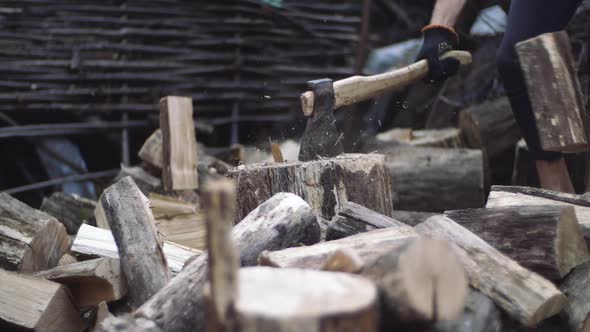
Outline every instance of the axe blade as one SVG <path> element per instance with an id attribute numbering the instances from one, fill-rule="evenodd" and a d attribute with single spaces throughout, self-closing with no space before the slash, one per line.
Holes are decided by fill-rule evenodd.
<path id="1" fill-rule="evenodd" d="M 343 146 L 341 142 L 341 136 L 336 127 L 336 122 L 333 111 L 335 103 L 335 97 L 332 79 L 321 79 L 308 82 L 308 86 L 314 95 L 313 114 L 309 118 L 304 132 L 301 141 L 299 156 L 299 161 L 305 161 L 316 160 L 322 157 L 333 157 L 343 153 Z"/>

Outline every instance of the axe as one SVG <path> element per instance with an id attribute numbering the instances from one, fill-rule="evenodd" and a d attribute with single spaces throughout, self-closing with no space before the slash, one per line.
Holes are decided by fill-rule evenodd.
<path id="1" fill-rule="evenodd" d="M 371 76 L 354 76 L 334 82 L 329 79 L 321 79 L 307 82 L 309 91 L 302 94 L 300 98 L 303 113 L 308 119 L 307 125 L 302 137 L 299 158 L 302 161 L 316 160 L 322 157 L 333 157 L 343 153 L 343 147 L 341 141 L 342 135 L 338 131 L 335 125 L 336 121 L 332 111 L 342 106 L 349 105 L 400 89 L 427 76 L 428 72 L 428 64 L 426 60 L 421 60 L 408 66 L 393 71 Z M 465 51 L 450 51 L 442 55 L 441 59 L 452 57 L 458 59 L 461 64 L 471 64 L 471 54 Z"/>

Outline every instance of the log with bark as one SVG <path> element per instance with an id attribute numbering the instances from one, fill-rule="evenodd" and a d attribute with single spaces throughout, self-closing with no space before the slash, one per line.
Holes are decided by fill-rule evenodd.
<path id="1" fill-rule="evenodd" d="M 310 206 L 298 196 L 290 193 L 279 193 L 253 211 L 237 225 L 232 229 L 232 238 L 240 253 L 240 262 L 244 266 L 257 264 L 257 258 L 263 250 L 277 250 L 298 245 L 302 243 L 311 244 L 319 239 L 319 227 Z M 202 254 L 192 259 L 178 275 L 174 278 L 159 292 L 135 312 L 134 317 L 136 322 L 148 322 L 152 325 L 169 332 L 192 330 L 202 331 L 205 323 L 203 290 L 206 280 L 207 255 Z"/>
<path id="2" fill-rule="evenodd" d="M 162 180 L 165 190 L 169 191 L 180 190 L 192 190 L 198 188 L 198 180 L 197 169 L 198 165 L 196 140 L 193 114 L 192 99 L 188 97 L 168 96 L 160 100 L 160 127 L 162 135 Z"/>
<path id="3" fill-rule="evenodd" d="M 512 259 L 504 255 L 471 232 L 445 216 L 434 216 L 413 228 L 421 235 L 447 240 L 451 242 L 465 269 L 469 278 L 471 286 L 488 296 L 510 316 L 525 326 L 533 326 L 546 318 L 554 315 L 561 311 L 567 301 L 566 297 L 548 280 L 533 272 L 525 269 Z"/>
<path id="4" fill-rule="evenodd" d="M 552 280 L 558 280 L 565 276 L 570 270 L 583 263 L 590 260 L 590 254 L 572 206 L 515 206 L 447 211 L 444 215 L 469 230 L 496 249 L 517 262 L 524 267 Z"/>
<path id="5" fill-rule="evenodd" d="M 25 273 L 45 270 L 56 266 L 59 260 L 68 249 L 70 241 L 65 227 L 55 218 L 41 211 L 34 209 L 5 193 L 0 193 L 0 268 Z"/>
<path id="6" fill-rule="evenodd" d="M 483 156 L 481 150 L 401 147 L 394 148 L 387 154 L 385 162 L 391 176 L 391 183 L 395 209 L 415 211 L 434 212 L 442 212 L 449 209 L 476 208 L 484 206 L 484 189 L 486 174 Z"/>
<path id="7" fill-rule="evenodd" d="M 316 214 L 324 219 L 329 220 L 335 215 L 335 207 L 339 201 L 352 201 L 390 217 L 392 211 L 391 192 L 391 182 L 390 177 L 384 165 L 385 156 L 374 154 L 367 155 L 357 154 L 346 154 L 334 158 L 305 162 L 290 162 L 278 164 L 258 164 L 237 167 L 230 172 L 231 176 L 236 180 L 237 192 L 247 192 L 249 195 L 239 195 L 237 205 L 237 220 L 241 219 L 251 211 L 274 194 L 280 192 L 291 192 L 297 194 L 310 204 Z"/>
<path id="8" fill-rule="evenodd" d="M 492 186 L 485 208 L 502 207 L 524 205 L 573 205 L 575 213 L 587 243 L 590 243 L 590 199 L 585 195 L 579 195 L 563 193 L 544 189 L 515 186 Z"/>
<path id="9" fill-rule="evenodd" d="M 589 151 L 588 134 L 590 132 L 589 121 L 576 72 L 576 64 L 572 52 L 570 40 L 565 30 L 545 34 L 517 43 L 516 49 L 527 85 L 527 89 L 531 102 L 542 147 L 549 151 L 576 152 Z"/>
<path id="10" fill-rule="evenodd" d="M 126 284 L 122 273 L 120 269 L 120 263 L 118 259 L 110 258 L 96 258 L 98 259 L 89 260 L 61 266 L 45 271 L 35 273 L 30 276 L 32 276 L 49 280 L 65 285 L 72 294 L 73 301 L 77 308 L 87 308 L 95 306 L 104 301 L 109 302 L 121 299 L 127 292 Z"/>
<path id="11" fill-rule="evenodd" d="M 414 226 L 424 221 L 430 217 L 437 214 L 436 213 L 430 212 L 409 211 L 399 210 L 394 210 L 392 218 L 410 226 Z"/>
<path id="12" fill-rule="evenodd" d="M 94 211 L 96 206 L 96 202 L 79 196 L 74 194 L 72 195 L 66 194 L 62 192 L 55 192 L 50 196 L 43 199 L 40 210 L 58 219 L 65 226 L 68 233 L 73 235 L 76 234 L 79 228 L 82 223 L 88 223 L 95 226 Z"/>
<path id="13" fill-rule="evenodd" d="M 366 153 L 375 152 L 385 154 L 389 152 L 391 148 L 397 145 L 407 145 L 417 147 L 429 147 L 452 148 L 458 148 L 465 147 L 459 129 L 455 128 L 431 129 L 416 130 L 409 128 L 396 128 L 377 134 L 374 138 L 370 138 L 363 144 L 362 151 Z"/>
<path id="14" fill-rule="evenodd" d="M 487 101 L 481 104 L 475 105 L 464 110 L 459 115 L 459 126 L 468 148 L 479 149 L 484 150 L 488 158 L 493 158 L 508 150 L 512 149 L 521 137 L 520 130 L 516 122 L 509 102 L 507 97 L 503 97 L 492 101 Z"/>
<path id="15" fill-rule="evenodd" d="M 513 169 L 510 184 L 516 186 L 522 186 L 539 187 L 540 185 L 537 172 L 534 161 L 531 156 L 526 143 L 523 138 L 517 142 L 515 149 Z"/>
<path id="16" fill-rule="evenodd" d="M 78 311 L 73 304 L 66 288 L 60 284 L 46 280 L 18 274 L 0 269 L 0 331 L 36 331 L 59 332 L 78 332 L 84 330 L 84 324 Z"/>
<path id="17" fill-rule="evenodd" d="M 128 285 L 130 304 L 136 308 L 145 302 L 166 284 L 170 279 L 167 262 L 162 249 L 162 242 L 155 229 L 154 220 L 147 198 L 141 192 L 130 177 L 125 177 L 106 189 L 101 197 L 100 202 L 116 242 L 123 272 Z"/>
<path id="18" fill-rule="evenodd" d="M 467 298 L 464 310 L 460 317 L 453 320 L 437 322 L 432 328 L 427 331 L 431 332 L 498 332 L 502 331 L 502 324 L 501 313 L 499 309 L 489 297 L 478 291 L 471 289 Z"/>
<path id="19" fill-rule="evenodd" d="M 588 300 L 590 295 L 590 261 L 575 268 L 563 281 L 559 286 L 560 290 L 568 297 L 568 301 L 561 315 L 566 318 L 570 328 L 573 331 L 588 331 L 590 328 L 590 301 Z"/>
<path id="20" fill-rule="evenodd" d="M 381 228 L 401 226 L 403 224 L 396 220 L 360 205 L 353 202 L 340 202 L 337 208 L 338 211 L 328 226 L 326 236 L 326 240 L 333 240 L 368 231 Z"/>

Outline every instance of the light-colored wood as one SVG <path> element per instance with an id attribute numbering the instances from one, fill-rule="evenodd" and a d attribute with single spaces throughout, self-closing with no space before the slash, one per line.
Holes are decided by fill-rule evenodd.
<path id="1" fill-rule="evenodd" d="M 104 301 L 109 302 L 120 299 L 127 293 L 125 280 L 120 269 L 120 263 L 118 259 L 110 258 L 99 258 L 56 267 L 50 270 L 34 273 L 32 276 L 49 280 L 66 285 L 72 294 L 74 304 L 79 308 L 87 308 L 95 306 Z"/>
<path id="2" fill-rule="evenodd" d="M 378 319 L 378 297 L 375 285 L 364 278 L 346 273 L 315 271 L 295 269 L 276 269 L 265 267 L 250 267 L 241 269 L 239 273 L 239 293 L 236 303 L 236 311 L 240 326 L 237 331 L 252 332 L 277 332 L 300 331 L 314 332 L 355 331 L 372 332 L 377 331 Z"/>
<path id="3" fill-rule="evenodd" d="M 234 183 L 231 179 L 224 178 L 208 182 L 201 194 L 203 211 L 205 216 L 207 232 L 208 266 L 208 274 L 211 308 L 209 317 L 207 317 L 208 331 L 237 331 L 237 322 L 234 314 L 236 299 L 238 295 L 238 270 L 240 265 L 239 256 L 232 241 L 232 229 L 235 211 L 235 202 L 236 196 Z"/>
<path id="4" fill-rule="evenodd" d="M 240 261 L 243 266 L 256 265 L 258 257 L 263 250 L 277 250 L 305 243 L 311 245 L 310 239 L 319 240 L 319 234 L 317 222 L 310 206 L 298 196 L 290 193 L 279 193 L 253 211 L 237 225 L 232 229 L 232 238 L 240 253 Z M 168 332 L 178 332 L 190 330 L 200 331 L 204 330 L 205 320 L 204 314 L 205 306 L 203 291 L 203 287 L 206 283 L 207 255 L 199 255 L 186 264 L 184 269 L 165 287 L 147 302 L 133 316 L 138 320 L 148 321 Z"/>
<path id="5" fill-rule="evenodd" d="M 428 129 L 416 130 L 409 128 L 395 128 L 378 134 L 374 138 L 370 138 L 363 145 L 363 151 L 369 153 L 373 152 L 380 153 L 386 153 L 391 146 L 400 145 L 406 145 L 420 147 L 460 148 L 465 146 L 462 140 L 460 130 L 457 128 Z"/>
<path id="6" fill-rule="evenodd" d="M 78 258 L 69 253 L 65 253 L 60 259 L 58 263 L 58 266 L 62 266 L 71 264 L 76 263 L 78 262 Z"/>
<path id="7" fill-rule="evenodd" d="M 393 227 L 397 227 L 403 225 L 403 224 L 394 219 L 376 212 L 353 202 L 341 202 L 338 206 L 338 214 L 331 220 L 326 233 L 326 240 L 333 240 L 364 232 L 380 228 Z"/>
<path id="8" fill-rule="evenodd" d="M 279 144 L 271 142 L 271 150 L 273 157 L 274 162 L 277 163 L 283 163 L 284 161 L 284 160 L 281 149 L 279 145 Z"/>
<path id="9" fill-rule="evenodd" d="M 81 332 L 84 328 L 84 324 L 78 312 L 72 303 L 68 292 L 64 286 L 47 280 L 20 275 L 0 269 L 0 326 L 5 331 L 22 331 L 65 332 Z"/>
<path id="10" fill-rule="evenodd" d="M 118 249 L 111 231 L 83 224 L 73 242 L 71 249 L 72 253 L 88 257 L 102 257 L 119 258 Z M 168 241 L 164 241 L 163 246 L 163 251 L 166 257 L 170 271 L 173 273 L 177 273 L 181 271 L 186 261 L 194 256 L 202 253 L 202 251 L 179 245 Z"/>
<path id="11" fill-rule="evenodd" d="M 590 301 L 588 300 L 590 295 L 590 261 L 574 269 L 564 280 L 559 287 L 562 292 L 568 297 L 568 302 L 563 311 L 562 314 L 566 318 L 571 329 L 571 331 L 581 331 L 586 332 L 590 330 Z"/>
<path id="12" fill-rule="evenodd" d="M 198 188 L 198 178 L 197 171 L 198 163 L 195 131 L 193 114 L 192 99 L 188 97 L 168 96 L 160 100 L 160 127 L 162 134 L 162 153 L 163 158 L 162 179 L 164 185 L 164 189 L 168 191 L 179 190 L 192 190 Z"/>
<path id="13" fill-rule="evenodd" d="M 471 232 L 445 216 L 434 216 L 413 228 L 422 235 L 446 240 L 451 242 L 467 273 L 471 286 L 481 291 L 492 299 L 514 319 L 526 326 L 533 326 L 544 319 L 558 313 L 565 305 L 567 298 L 549 281 L 537 274 L 524 268 L 515 261 L 504 255 Z"/>
<path id="14" fill-rule="evenodd" d="M 95 313 L 94 325 L 93 326 L 90 330 L 92 332 L 96 332 L 100 330 L 100 325 L 106 320 L 112 317 L 114 317 L 110 312 L 106 302 L 102 302 L 97 305 L 97 307 Z"/>
<path id="15" fill-rule="evenodd" d="M 65 228 L 57 219 L 41 211 L 34 209 L 5 193 L 0 193 L 0 268 L 25 273 L 40 271 L 51 268 L 57 265 L 59 260 L 68 249 L 70 241 Z"/>
<path id="16" fill-rule="evenodd" d="M 162 133 L 161 129 L 157 129 L 148 137 L 140 149 L 138 153 L 139 158 L 146 163 L 153 167 L 159 169 L 163 169 L 163 164 L 162 137 Z"/>
<path id="17" fill-rule="evenodd" d="M 74 194 L 70 195 L 62 192 L 55 192 L 49 197 L 45 197 L 41 205 L 40 210 L 58 219 L 66 228 L 68 234 L 76 234 L 78 229 L 83 222 L 94 224 L 94 210 L 96 206 L 96 202 L 79 196 Z"/>
<path id="18" fill-rule="evenodd" d="M 565 30 L 541 35 L 516 44 L 516 48 L 526 81 L 528 93 L 531 101 L 542 146 L 544 150 L 570 152 L 587 152 L 589 148 L 587 136 L 590 128 L 585 128 L 588 124 L 587 116 L 579 82 L 577 76 L 576 66 L 572 52 L 569 38 Z"/>
<path id="19" fill-rule="evenodd" d="M 579 195 L 563 193 L 544 189 L 515 186 L 492 186 L 492 188 L 487 201 L 486 208 L 515 206 L 522 205 L 573 205 L 578 222 L 582 230 L 587 243 L 590 243 L 590 200 L 584 195 Z"/>
<path id="20" fill-rule="evenodd" d="M 381 155 L 344 154 L 334 158 L 305 162 L 291 162 L 276 164 L 257 164 L 234 168 L 230 173 L 236 181 L 237 193 L 248 193 L 248 195 L 238 195 L 237 212 L 236 220 L 240 220 L 247 214 L 273 195 L 279 192 L 292 192 L 303 198 L 313 209 L 315 214 L 329 221 L 335 214 L 334 209 L 339 201 L 352 201 L 378 212 L 387 216 L 391 215 L 392 208 L 391 195 L 391 180 L 384 164 L 385 157 Z"/>
<path id="21" fill-rule="evenodd" d="M 346 248 L 337 250 L 332 254 L 328 258 L 325 262 L 321 269 L 321 270 L 325 271 L 340 272 L 355 273 L 359 273 L 363 269 L 364 265 L 363 261 L 357 253 L 353 250 Z"/>
<path id="22" fill-rule="evenodd" d="M 151 209 L 155 219 L 156 228 L 161 236 L 166 240 L 185 246 L 201 250 L 205 249 L 205 239 L 206 235 L 204 222 L 202 217 L 198 210 L 196 205 L 173 197 L 151 193 L 149 197 Z"/>
<path id="23" fill-rule="evenodd" d="M 514 206 L 450 211 L 444 212 L 446 216 L 472 232 L 496 249 L 525 267 L 551 280 L 559 280 L 577 266 L 590 260 L 590 254 L 572 206 L 538 206 Z"/>
<path id="24" fill-rule="evenodd" d="M 94 210 L 94 215 L 97 227 L 103 229 L 110 230 L 110 227 L 108 222 L 103 208 L 101 204 L 97 204 Z M 102 194 L 98 201 L 100 202 L 102 199 Z"/>
<path id="25" fill-rule="evenodd" d="M 398 69 L 393 71 L 371 76 L 354 76 L 334 82 L 335 105 L 335 109 L 344 106 L 349 105 L 400 89 L 411 83 L 418 81 L 426 77 L 428 73 L 428 64 L 426 60 L 421 60 L 406 67 Z M 302 109 L 305 116 L 311 116 L 313 112 L 313 92 L 308 92 L 302 94 L 300 98 Z M 457 58 L 463 65 L 470 64 L 472 59 L 470 53 L 463 51 L 448 51 L 440 58 Z"/>

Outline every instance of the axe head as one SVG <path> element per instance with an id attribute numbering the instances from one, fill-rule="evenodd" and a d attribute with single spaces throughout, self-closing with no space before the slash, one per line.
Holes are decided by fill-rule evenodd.
<path id="1" fill-rule="evenodd" d="M 309 118 L 304 132 L 301 141 L 299 156 L 299 161 L 305 161 L 316 160 L 323 157 L 333 157 L 343 153 L 343 146 L 341 142 L 341 136 L 336 127 L 336 122 L 333 111 L 335 102 L 333 83 L 331 79 L 321 79 L 308 82 L 308 87 L 314 94 L 313 113 Z"/>

